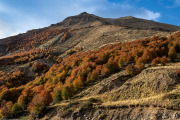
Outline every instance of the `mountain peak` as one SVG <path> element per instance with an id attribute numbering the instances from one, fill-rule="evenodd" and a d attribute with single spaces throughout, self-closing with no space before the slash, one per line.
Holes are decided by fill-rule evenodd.
<path id="1" fill-rule="evenodd" d="M 81 14 L 74 16 L 69 17 L 71 18 L 75 18 L 80 19 L 85 18 L 83 19 L 92 18 L 98 18 L 100 17 L 93 15 L 95 14 L 90 14 L 86 12 L 84 12 L 80 13 Z"/>
<path id="2" fill-rule="evenodd" d="M 131 16 L 124 16 L 126 17 L 121 17 L 121 19 L 132 19 L 136 17 Z"/>
<path id="3" fill-rule="evenodd" d="M 80 13 L 81 14 L 74 16 L 69 17 L 71 18 L 86 18 L 84 19 L 92 17 L 93 18 L 100 18 L 100 17 L 93 15 L 95 14 L 90 14 L 86 12 L 84 12 Z"/>
<path id="4" fill-rule="evenodd" d="M 78 15 L 74 16 L 72 16 L 68 17 L 61 22 L 56 25 L 63 25 L 67 27 L 70 26 L 79 24 L 82 25 L 86 24 L 90 25 L 92 23 L 97 21 L 104 22 L 104 20 L 102 18 L 92 14 L 90 14 L 86 12 L 83 12 Z"/>
<path id="5" fill-rule="evenodd" d="M 90 14 L 86 12 L 83 12 L 79 14 L 81 16 L 90 15 Z"/>

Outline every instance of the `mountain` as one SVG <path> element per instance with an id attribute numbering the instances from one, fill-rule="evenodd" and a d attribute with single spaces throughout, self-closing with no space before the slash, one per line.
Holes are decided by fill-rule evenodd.
<path id="1" fill-rule="evenodd" d="M 0 101 L 1 105 L 0 110 L 0 119 L 22 118 L 25 119 L 37 119 L 68 120 L 80 119 L 84 120 L 89 119 L 118 119 L 122 120 L 149 119 L 155 119 L 159 120 L 164 119 L 171 120 L 180 118 L 180 62 L 180 31 L 180 27 L 137 18 L 129 16 L 115 19 L 107 18 L 102 18 L 95 15 L 84 12 L 78 15 L 69 17 L 60 22 L 41 29 L 30 30 L 24 33 L 6 38 L 0 40 Z"/>
<path id="2" fill-rule="evenodd" d="M 71 51 L 72 46 L 75 47 L 83 47 L 85 51 L 89 50 L 93 50 L 106 45 L 107 44 L 135 40 L 139 39 L 154 36 L 152 35 L 166 36 L 180 29 L 180 27 L 166 24 L 159 23 L 152 21 L 131 17 L 126 17 L 115 19 L 102 18 L 85 12 L 76 16 L 72 16 L 67 18 L 61 22 L 50 26 L 45 28 L 28 31 L 27 33 L 21 34 L 3 39 L 0 40 L 0 47 L 1 45 L 0 52 L 4 55 L 17 51 L 28 50 L 36 48 L 46 48 L 50 45 L 47 44 L 52 44 L 54 49 L 58 47 L 62 50 L 60 51 L 64 53 L 69 50 Z"/>
<path id="3" fill-rule="evenodd" d="M 156 21 L 146 20 L 142 19 L 129 16 L 127 17 L 123 17 L 116 19 L 107 19 L 107 21 L 109 21 L 112 25 L 127 26 L 131 28 L 140 29 L 145 29 L 161 31 L 173 32 L 179 30 L 179 26 L 177 26 L 166 24 L 155 22 Z"/>
<path id="4" fill-rule="evenodd" d="M 55 26 L 57 26 L 70 27 L 70 28 L 75 25 L 78 26 L 76 25 L 83 27 L 81 26 L 86 26 L 86 27 L 91 25 L 95 22 L 100 22 L 101 24 L 108 25 L 109 23 L 107 21 L 100 17 L 96 16 L 92 14 L 89 14 L 85 12 L 82 13 L 76 16 L 67 17 L 66 19 L 59 23 L 55 24 Z"/>
<path id="5" fill-rule="evenodd" d="M 179 26 L 177 26 L 166 24 L 155 22 L 150 20 L 146 20 L 138 18 L 137 18 L 130 16 L 118 18 L 117 19 L 103 18 L 96 16 L 92 14 L 89 14 L 85 12 L 82 13 L 76 16 L 72 16 L 67 18 L 63 21 L 57 24 L 54 25 L 56 26 L 71 27 L 75 25 L 78 26 L 76 25 L 82 26 L 86 26 L 91 25 L 96 22 L 99 22 L 99 25 L 111 25 L 122 26 L 132 28 L 138 29 L 153 30 L 162 31 L 173 32 L 179 30 L 180 28 Z"/>

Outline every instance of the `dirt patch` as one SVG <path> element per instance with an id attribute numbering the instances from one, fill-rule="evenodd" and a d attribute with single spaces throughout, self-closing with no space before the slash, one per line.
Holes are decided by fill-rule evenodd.
<path id="1" fill-rule="evenodd" d="M 145 107 L 129 107 L 125 108 L 94 108 L 84 109 L 79 111 L 73 112 L 69 112 L 69 114 L 67 114 L 67 116 L 62 117 L 62 113 L 58 112 L 55 116 L 49 118 L 52 120 L 72 120 L 76 119 L 81 120 L 136 120 L 140 119 L 145 120 L 161 120 L 165 119 L 170 120 L 176 120 L 180 119 L 180 112 L 178 111 L 174 111 L 161 108 Z"/>

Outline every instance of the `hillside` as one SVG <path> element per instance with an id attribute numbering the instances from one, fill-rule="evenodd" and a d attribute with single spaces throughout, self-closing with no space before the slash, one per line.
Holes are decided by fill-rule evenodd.
<path id="1" fill-rule="evenodd" d="M 130 119 L 155 119 L 159 120 L 161 119 L 174 120 L 179 119 L 179 103 L 180 96 L 179 77 L 178 80 L 175 71 L 180 68 L 178 63 L 176 64 L 167 64 L 167 66 L 163 66 L 150 68 L 143 70 L 140 74 L 135 77 L 129 77 L 122 72 L 117 73 L 109 77 L 79 93 L 72 101 L 66 101 L 55 105 L 48 108 L 49 110 L 58 108 L 60 109 L 54 110 L 53 117 L 51 111 L 46 117 L 54 120 L 59 119 L 71 119 L 71 117 L 84 119 L 111 119 L 129 120 Z M 153 78 L 149 77 L 153 75 Z"/>
<path id="2" fill-rule="evenodd" d="M 164 119 L 180 119 L 180 40 L 180 27 L 132 17 L 126 17 L 115 19 L 103 18 L 90 14 L 84 12 L 76 16 L 72 16 L 67 18 L 61 22 L 45 28 L 28 31 L 28 32 L 0 40 L 0 49 L 1 53 L 0 62 L 0 100 L 1 104 L 0 111 L 0 118 L 6 119 L 11 118 L 18 118 L 66 120 L 77 119 L 120 119 L 124 120 L 135 119 L 155 119 L 159 120 Z"/>

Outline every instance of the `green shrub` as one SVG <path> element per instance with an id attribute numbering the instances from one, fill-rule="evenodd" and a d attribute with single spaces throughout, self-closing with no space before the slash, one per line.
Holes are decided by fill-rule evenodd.
<path id="1" fill-rule="evenodd" d="M 173 61 L 177 58 L 177 55 L 175 47 L 172 47 L 169 49 L 168 56 L 172 62 Z"/>
<path id="2" fill-rule="evenodd" d="M 11 111 L 12 116 L 16 116 L 16 114 L 17 114 L 23 109 L 16 103 L 15 103 L 12 108 Z"/>
<path id="3" fill-rule="evenodd" d="M 70 98 L 72 95 L 72 93 L 70 87 L 67 86 L 63 88 L 62 91 L 62 95 L 61 93 L 62 99 L 64 99 L 65 100 Z"/>
<path id="4" fill-rule="evenodd" d="M 132 76 L 136 74 L 137 72 L 136 68 L 132 65 L 131 64 L 126 67 L 126 71 L 129 75 L 133 75 Z"/>
<path id="5" fill-rule="evenodd" d="M 56 103 L 57 103 L 62 100 L 61 91 L 62 90 L 57 89 L 59 90 L 56 90 L 53 102 Z"/>
<path id="6" fill-rule="evenodd" d="M 7 89 L 3 91 L 0 93 L 0 101 L 4 100 L 9 101 L 11 98 L 11 93 L 9 89 Z"/>

